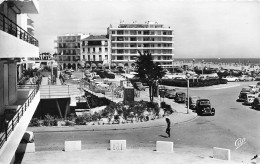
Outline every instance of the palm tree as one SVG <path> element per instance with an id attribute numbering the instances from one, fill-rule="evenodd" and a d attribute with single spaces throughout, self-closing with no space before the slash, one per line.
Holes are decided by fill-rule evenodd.
<path id="1" fill-rule="evenodd" d="M 146 52 L 142 54 L 139 50 L 138 52 L 140 56 L 138 56 L 136 61 L 137 75 L 142 81 L 147 83 L 149 87 L 149 93 L 150 101 L 153 101 L 154 93 L 157 92 L 158 82 L 165 74 L 165 70 L 164 72 L 163 69 L 159 64 L 160 63 L 154 63 L 152 57 L 151 53 L 146 53 Z"/>

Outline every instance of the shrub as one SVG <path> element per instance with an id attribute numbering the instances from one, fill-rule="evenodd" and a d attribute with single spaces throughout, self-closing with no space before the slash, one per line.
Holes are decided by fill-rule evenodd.
<path id="1" fill-rule="evenodd" d="M 32 118 L 29 124 L 29 127 L 38 127 L 42 124 L 40 124 L 40 120 L 37 118 Z"/>
<path id="2" fill-rule="evenodd" d="M 101 119 L 101 114 L 96 112 L 91 116 L 91 120 L 93 121 L 97 121 Z"/>

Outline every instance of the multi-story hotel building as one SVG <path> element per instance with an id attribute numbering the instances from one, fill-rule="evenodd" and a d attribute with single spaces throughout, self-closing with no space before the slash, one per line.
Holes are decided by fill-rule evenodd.
<path id="1" fill-rule="evenodd" d="M 13 163 L 15 158 L 15 153 L 31 119 L 40 101 L 40 94 L 37 87 L 34 89 L 19 88 L 17 85 L 17 81 L 19 77 L 20 68 L 18 65 L 22 58 L 35 58 L 39 57 L 39 53 L 38 40 L 28 31 L 27 24 L 27 14 L 38 14 L 39 10 L 39 0 L 6 0 L 4 1 L 0 1 L 0 163 Z"/>
<path id="2" fill-rule="evenodd" d="M 82 61 L 83 60 L 82 53 L 81 41 L 82 39 L 87 37 L 89 35 L 79 34 L 68 34 L 64 35 L 58 36 L 56 41 L 57 43 L 57 54 L 56 59 L 58 63 L 62 68 L 62 69 L 69 68 L 76 69 L 81 66 L 80 61 Z"/>
<path id="3" fill-rule="evenodd" d="M 109 64 L 108 61 L 110 61 L 110 57 L 108 54 L 108 45 L 109 39 L 104 35 L 90 35 L 90 36 L 82 40 L 82 56 L 85 63 L 89 63 L 89 64 L 93 63 L 98 64 L 98 63 L 103 64 Z"/>
<path id="4" fill-rule="evenodd" d="M 173 48 L 174 50 L 173 41 L 173 30 L 169 27 L 164 27 L 163 24 L 159 24 L 155 22 L 148 22 L 143 24 L 136 24 L 138 23 L 129 24 L 121 23 L 116 27 L 109 26 L 108 31 L 109 37 L 110 43 L 111 41 L 109 50 L 111 55 L 111 63 L 128 63 L 128 65 L 135 62 L 135 57 L 139 55 L 137 51 L 138 50 L 143 53 L 146 52 L 151 52 L 154 62 L 158 62 L 163 68 L 172 67 L 173 63 L 173 55 L 174 57 Z"/>

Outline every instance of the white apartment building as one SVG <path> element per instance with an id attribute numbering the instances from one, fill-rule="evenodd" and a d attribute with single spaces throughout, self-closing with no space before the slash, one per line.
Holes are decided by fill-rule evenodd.
<path id="1" fill-rule="evenodd" d="M 76 69 L 79 67 L 80 67 L 82 59 L 83 59 L 82 54 L 81 40 L 87 37 L 88 37 L 88 35 L 82 34 L 65 34 L 67 35 L 62 35 L 58 36 L 56 41 L 54 42 L 57 42 L 57 55 L 56 59 L 58 63 L 62 68 L 62 69 L 69 68 Z"/>
<path id="2" fill-rule="evenodd" d="M 104 35 L 90 35 L 90 36 L 82 40 L 82 53 L 83 61 L 85 61 L 85 63 L 89 63 L 91 66 L 91 62 L 92 63 L 99 64 L 97 63 L 108 65 L 110 60 L 110 56 L 108 54 L 108 45 L 109 39 Z"/>
<path id="3" fill-rule="evenodd" d="M 0 1 L 0 163 L 13 163 L 15 158 L 15 153 L 19 144 L 36 109 L 40 100 L 40 94 L 37 87 L 33 88 L 19 88 L 17 85 L 17 81 L 19 77 L 20 68 L 18 64 L 22 58 L 35 58 L 39 57 L 39 53 L 38 40 L 27 31 L 27 14 L 39 14 L 39 0 L 6 0 L 4 1 Z M 26 19 L 22 19 L 23 15 L 26 15 Z"/>
<path id="4" fill-rule="evenodd" d="M 109 53 L 111 54 L 111 62 L 117 64 L 121 63 L 127 65 L 135 62 L 136 56 L 139 55 L 137 51 L 138 50 L 143 53 L 146 52 L 151 52 L 154 62 L 158 62 L 162 67 L 167 68 L 173 66 L 173 58 L 174 54 L 173 52 L 174 48 L 173 43 L 173 29 L 169 27 L 164 27 L 163 24 L 159 24 L 156 22 L 151 22 L 147 22 L 143 24 L 134 23 L 130 24 L 121 23 L 116 27 L 109 26 L 108 32 L 110 43 Z"/>

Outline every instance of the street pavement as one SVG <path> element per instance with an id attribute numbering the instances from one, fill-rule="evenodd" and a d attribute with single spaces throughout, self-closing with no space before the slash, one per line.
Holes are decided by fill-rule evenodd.
<path id="1" fill-rule="evenodd" d="M 231 149 L 231 156 L 232 162 L 243 163 L 251 163 L 250 159 L 257 153 L 259 154 L 258 150 L 259 146 L 257 129 L 259 129 L 259 122 L 256 121 L 260 114 L 253 110 L 248 110 L 246 106 L 243 106 L 235 101 L 240 89 L 245 86 L 252 83 L 230 83 L 221 89 L 212 90 L 209 88 L 195 88 L 189 93 L 192 95 L 198 95 L 202 98 L 210 98 L 212 102 L 212 106 L 216 108 L 216 115 L 213 117 L 197 117 L 195 113 L 190 112 L 187 115 L 187 110 L 183 104 L 177 104 L 169 99 L 163 99 L 168 103 L 178 112 L 171 115 L 173 136 L 167 139 L 164 134 L 166 124 L 164 118 L 156 120 L 140 123 L 113 125 L 97 125 L 76 127 L 67 127 L 53 128 L 37 130 L 30 129 L 35 131 L 36 139 L 36 148 L 37 152 L 33 154 L 25 154 L 22 163 L 32 163 L 40 161 L 44 163 L 54 162 L 61 163 L 66 163 L 66 161 L 62 161 L 63 157 L 67 157 L 68 163 L 86 163 L 84 162 L 98 163 L 166 163 L 170 161 L 169 163 L 225 163 L 224 161 L 212 159 L 212 150 L 213 146 Z M 124 152 L 112 152 L 105 149 L 109 147 L 109 139 L 127 139 L 128 150 Z M 154 152 L 155 144 L 157 140 L 170 141 L 174 142 L 174 148 L 175 152 L 172 154 Z M 64 140 L 83 140 L 83 150 L 81 151 L 67 153 L 61 151 L 64 146 Z M 246 137 L 246 143 L 237 150 L 234 147 L 234 141 L 240 137 Z M 143 92 L 142 94 L 145 98 L 149 92 Z M 102 154 L 102 158 L 97 158 L 97 154 Z M 81 131 L 82 127 L 87 128 L 91 128 Z M 160 101 L 156 97 L 154 101 Z M 51 129 L 53 129 L 52 133 L 48 133 Z M 58 132 L 63 129 L 64 128 L 64 132 Z M 45 150 L 56 150 L 50 152 Z M 50 154 L 54 154 L 53 158 Z"/>

